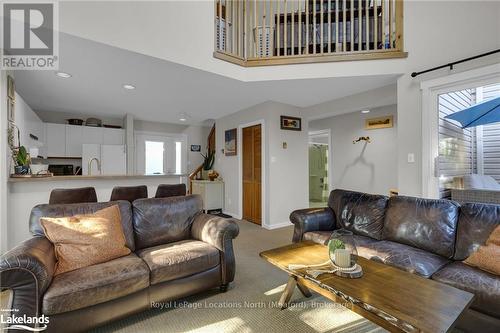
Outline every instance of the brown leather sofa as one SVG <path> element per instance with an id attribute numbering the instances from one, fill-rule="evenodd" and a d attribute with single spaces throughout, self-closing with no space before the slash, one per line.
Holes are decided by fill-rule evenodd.
<path id="1" fill-rule="evenodd" d="M 58 332 L 83 331 L 152 307 L 155 302 L 166 302 L 217 287 L 225 291 L 235 275 L 235 262 L 232 241 L 239 233 L 238 225 L 234 221 L 202 213 L 202 199 L 196 195 L 183 197 L 140 199 L 131 204 L 127 201 L 57 205 L 38 205 L 31 210 L 30 230 L 34 236 L 0 257 L 0 284 L 2 291 L 9 290 L 11 295 L 10 308 L 17 309 L 16 316 L 48 316 L 50 320 L 47 331 Z M 56 261 L 53 245 L 45 237 L 38 220 L 44 216 L 57 217 L 91 213 L 114 204 L 119 205 L 127 246 L 133 251 L 130 255 L 103 263 L 53 276 Z"/>
<path id="2" fill-rule="evenodd" d="M 437 200 L 400 196 L 388 198 L 384 196 L 341 190 L 335 190 L 330 193 L 328 207 L 298 210 L 291 213 L 290 219 L 294 226 L 293 242 L 308 240 L 327 245 L 331 233 L 334 229 L 343 228 L 352 231 L 359 255 L 385 264 L 471 292 L 475 297 L 469 309 L 465 311 L 456 326 L 466 332 L 478 332 L 487 333 L 500 332 L 500 277 L 472 267 L 462 263 L 479 245 L 483 245 L 491 233 L 500 223 L 500 205 L 482 204 L 477 203 L 460 205 L 455 202 L 447 200 Z"/>

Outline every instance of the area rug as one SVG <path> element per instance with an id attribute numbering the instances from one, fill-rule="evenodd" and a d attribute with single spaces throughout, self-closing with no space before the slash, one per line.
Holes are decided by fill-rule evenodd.
<path id="1" fill-rule="evenodd" d="M 209 332 L 245 333 L 288 332 L 306 333 L 311 332 L 321 333 L 326 332 L 360 333 L 385 332 L 383 329 L 341 306 L 331 302 L 316 294 L 311 298 L 304 298 L 297 290 L 292 298 L 293 303 L 286 310 L 281 310 L 276 306 L 288 276 L 260 258 L 258 252 L 291 243 L 293 228 L 289 227 L 273 230 L 267 230 L 246 221 L 238 221 L 240 228 L 240 234 L 234 242 L 237 268 L 234 282 L 226 293 L 221 293 L 216 290 L 174 302 L 166 303 L 165 308 L 159 308 L 140 313 L 96 329 L 94 332 L 190 332 L 194 333 Z"/>

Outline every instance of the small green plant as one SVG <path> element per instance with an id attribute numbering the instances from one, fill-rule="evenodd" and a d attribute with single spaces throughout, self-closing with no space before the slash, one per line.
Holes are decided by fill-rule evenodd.
<path id="1" fill-rule="evenodd" d="M 207 155 L 200 153 L 203 157 L 204 158 L 203 167 L 204 170 L 211 170 L 215 161 L 215 151 L 211 151 L 213 152 L 207 152 Z"/>
<path id="2" fill-rule="evenodd" d="M 24 146 L 20 146 L 14 153 L 14 159 L 17 166 L 28 166 L 30 161 L 30 158 L 25 147 Z"/>
<path id="3" fill-rule="evenodd" d="M 336 249 L 345 249 L 345 244 L 342 240 L 338 239 L 333 239 L 329 241 L 328 245 L 329 251 L 330 253 L 334 253 Z"/>

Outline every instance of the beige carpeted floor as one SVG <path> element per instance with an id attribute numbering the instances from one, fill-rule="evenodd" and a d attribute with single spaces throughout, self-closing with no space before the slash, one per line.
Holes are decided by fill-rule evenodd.
<path id="1" fill-rule="evenodd" d="M 272 332 L 341 332 L 346 333 L 385 332 L 382 329 L 352 312 L 317 295 L 306 300 L 297 290 L 292 299 L 294 304 L 286 310 L 277 309 L 275 304 L 278 300 L 287 278 L 286 273 L 280 271 L 259 257 L 260 251 L 291 243 L 292 227 L 269 231 L 246 221 L 239 221 L 240 234 L 234 242 L 237 268 L 235 280 L 230 289 L 225 293 L 219 293 L 218 290 L 208 292 L 177 302 L 178 307 L 162 310 L 156 309 L 144 312 L 99 328 L 96 332 L 231 332 L 257 332 L 261 333 Z"/>

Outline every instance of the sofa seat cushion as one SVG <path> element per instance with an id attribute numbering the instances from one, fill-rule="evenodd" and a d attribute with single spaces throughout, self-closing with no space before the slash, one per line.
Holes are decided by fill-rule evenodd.
<path id="1" fill-rule="evenodd" d="M 353 235 L 358 255 L 364 258 L 376 261 L 428 278 L 446 264 L 450 262 L 450 260 L 432 253 L 406 245 L 388 241 L 378 241 L 372 238 L 358 235 Z M 327 231 L 304 232 L 303 240 L 312 241 L 316 243 L 327 245 L 332 232 Z"/>
<path id="2" fill-rule="evenodd" d="M 304 233 L 303 238 L 304 241 L 312 241 L 319 244 L 327 245 L 333 231 L 313 231 Z M 370 244 L 376 243 L 380 242 L 372 238 L 358 235 L 352 235 L 355 242 L 356 246 L 359 252 L 359 249 L 365 247 Z"/>
<path id="3" fill-rule="evenodd" d="M 447 265 L 433 275 L 432 279 L 475 294 L 471 308 L 483 313 L 500 318 L 500 276 L 494 275 L 457 261 Z"/>
<path id="4" fill-rule="evenodd" d="M 211 245 L 202 241 L 190 240 L 184 240 L 139 250 L 137 254 L 145 261 L 151 271 L 150 278 L 150 283 L 152 285 L 185 277 L 208 270 L 220 264 L 220 254 L 218 249 Z"/>
<path id="5" fill-rule="evenodd" d="M 435 254 L 416 248 L 406 245 L 389 241 L 379 241 L 377 242 L 367 243 L 363 245 L 357 245 L 358 255 L 368 259 L 380 262 L 406 271 L 412 273 L 417 274 L 423 277 L 428 278 L 446 264 L 450 262 L 450 260 Z"/>
<path id="6" fill-rule="evenodd" d="M 304 232 L 302 240 L 305 241 L 311 241 L 320 244 L 327 245 L 328 242 L 332 233 L 332 231 L 313 231 L 309 232 Z"/>
<path id="7" fill-rule="evenodd" d="M 149 270 L 147 265 L 133 253 L 110 261 L 82 268 L 55 276 L 43 297 L 42 312 L 46 315 L 52 315 L 75 310 L 116 299 L 143 289 L 149 287 Z"/>

